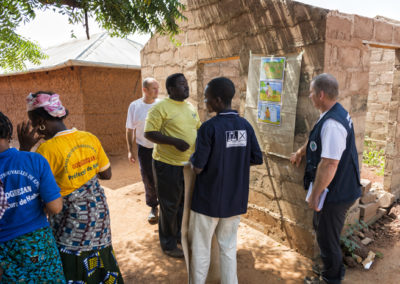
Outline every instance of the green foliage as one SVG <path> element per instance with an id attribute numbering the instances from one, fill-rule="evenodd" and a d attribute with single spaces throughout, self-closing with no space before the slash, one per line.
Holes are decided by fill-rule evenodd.
<path id="1" fill-rule="evenodd" d="M 37 1 L 17 0 L 18 1 L 2 0 L 0 4 L 0 68 L 8 71 L 21 70 L 25 68 L 24 61 L 29 61 L 35 64 L 39 64 L 41 59 L 46 58 L 46 55 L 41 52 L 40 48 L 37 44 L 26 39 L 16 33 L 15 30 L 20 23 L 25 23 L 34 18 L 35 16 L 33 9 L 37 7 L 38 5 Z"/>
<path id="2" fill-rule="evenodd" d="M 88 31 L 86 18 L 92 16 L 99 25 L 106 30 L 113 36 L 125 37 L 136 32 L 141 33 L 158 33 L 162 35 L 168 35 L 174 44 L 180 44 L 174 39 L 174 35 L 179 33 L 178 21 L 187 19 L 181 14 L 185 7 L 177 0 L 58 0 L 0 0 L 0 67 L 8 71 L 20 70 L 25 68 L 24 61 L 29 61 L 35 64 L 39 64 L 41 59 L 45 58 L 38 45 L 22 37 L 15 32 L 18 25 L 28 22 L 35 18 L 35 9 L 49 9 L 67 16 L 70 24 L 84 23 Z"/>
<path id="3" fill-rule="evenodd" d="M 376 144 L 368 139 L 368 137 L 366 137 L 364 141 L 363 162 L 365 164 L 369 166 L 372 166 L 377 168 L 377 174 L 382 176 L 383 174 L 384 176 L 385 162 L 385 156 L 384 149 L 382 149 L 378 150 Z"/>
<path id="4" fill-rule="evenodd" d="M 364 228 L 366 228 L 369 226 L 362 220 L 357 220 L 357 222 L 356 223 L 352 225 L 348 224 L 348 226 L 344 234 L 340 237 L 340 241 L 342 245 L 344 248 L 344 250 L 353 256 L 355 250 L 359 248 L 360 248 L 358 244 L 350 238 L 355 232 L 358 232 Z"/>
<path id="5" fill-rule="evenodd" d="M 84 23 L 85 13 L 93 17 L 100 26 L 108 31 L 111 35 L 123 37 L 137 32 L 142 33 L 152 33 L 156 32 L 163 35 L 168 35 L 172 37 L 179 32 L 177 21 L 186 19 L 182 13 L 185 7 L 179 0 L 85 0 L 38 0 L 46 8 L 52 8 L 60 13 L 69 16 L 69 23 Z"/>

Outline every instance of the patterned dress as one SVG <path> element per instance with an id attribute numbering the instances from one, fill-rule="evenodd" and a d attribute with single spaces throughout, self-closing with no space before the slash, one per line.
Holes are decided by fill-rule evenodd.
<path id="1" fill-rule="evenodd" d="M 45 227 L 21 236 L 17 238 L 0 244 L 0 266 L 5 270 L 0 283 L 66 283 L 61 262 L 51 229 L 49 227 Z"/>
<path id="2" fill-rule="evenodd" d="M 89 133 L 73 129 L 61 132 L 54 137 L 41 144 L 37 151 L 48 160 L 57 182 L 60 187 L 63 198 L 63 208 L 62 212 L 51 217 L 49 221 L 59 250 L 67 283 L 81 284 L 86 283 L 124 283 L 112 246 L 111 239 L 110 216 L 105 194 L 103 189 L 98 182 L 97 173 L 105 170 L 110 166 L 109 161 L 97 137 Z"/>

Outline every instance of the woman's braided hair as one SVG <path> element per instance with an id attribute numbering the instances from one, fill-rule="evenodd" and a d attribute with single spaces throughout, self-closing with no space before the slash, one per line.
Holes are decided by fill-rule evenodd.
<path id="1" fill-rule="evenodd" d="M 13 131 L 13 126 L 11 122 L 8 118 L 9 117 L 5 116 L 1 111 L 0 113 L 0 139 L 11 139 Z"/>

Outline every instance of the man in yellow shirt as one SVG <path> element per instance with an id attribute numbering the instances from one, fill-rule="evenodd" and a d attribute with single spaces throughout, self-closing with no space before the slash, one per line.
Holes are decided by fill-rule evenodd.
<path id="1" fill-rule="evenodd" d="M 144 133 L 145 138 L 155 143 L 153 154 L 153 168 L 155 172 L 155 183 L 160 206 L 159 231 L 160 245 L 164 252 L 169 256 L 177 258 L 183 258 L 183 251 L 177 247 L 177 243 L 180 243 L 180 229 L 182 220 L 184 187 L 183 166 L 189 159 L 194 150 L 197 131 L 201 123 L 197 111 L 189 102 L 185 101 L 189 96 L 189 89 L 187 81 L 182 73 L 177 73 L 169 76 L 166 81 L 166 87 L 169 97 L 161 101 L 149 110 L 146 120 Z"/>

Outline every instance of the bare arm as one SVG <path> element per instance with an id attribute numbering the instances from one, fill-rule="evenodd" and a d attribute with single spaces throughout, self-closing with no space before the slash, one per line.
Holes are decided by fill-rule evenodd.
<path id="1" fill-rule="evenodd" d="M 191 164 L 191 166 L 196 175 L 200 174 L 200 173 L 204 170 L 193 166 L 193 164 Z"/>
<path id="2" fill-rule="evenodd" d="M 36 143 L 43 137 L 37 134 L 37 132 L 38 126 L 34 127 L 31 127 L 31 122 L 27 121 L 29 122 L 23 122 L 19 124 L 18 123 L 17 129 L 18 139 L 20 146 L 20 151 L 27 151 L 29 152 Z"/>
<path id="3" fill-rule="evenodd" d="M 45 207 L 48 214 L 51 215 L 57 214 L 60 212 L 61 212 L 63 205 L 63 201 L 62 197 L 60 197 L 52 201 L 45 204 Z"/>
<path id="4" fill-rule="evenodd" d="M 318 211 L 318 205 L 320 196 L 324 189 L 328 187 L 335 175 L 339 162 L 339 160 L 330 159 L 326 158 L 322 158 L 318 165 L 315 180 L 313 184 L 312 192 L 308 202 L 310 208 L 315 209 L 313 210 Z"/>
<path id="5" fill-rule="evenodd" d="M 303 146 L 299 148 L 296 152 L 291 154 L 290 161 L 291 163 L 296 165 L 298 168 L 300 164 L 303 156 L 305 156 L 306 152 L 307 145 L 308 143 L 308 138 L 307 140 Z"/>
<path id="6" fill-rule="evenodd" d="M 157 144 L 165 144 L 174 146 L 178 150 L 183 152 L 187 150 L 190 146 L 188 143 L 181 139 L 164 135 L 161 132 L 157 131 L 149 131 L 151 132 L 146 132 L 144 133 L 144 137 L 150 141 Z"/>
<path id="7" fill-rule="evenodd" d="M 128 158 L 130 162 L 135 163 L 135 162 L 137 159 L 137 157 L 135 151 L 135 147 L 134 147 L 136 144 L 135 140 L 136 128 L 135 130 L 127 128 L 126 129 L 126 139 L 128 151 Z"/>
<path id="8" fill-rule="evenodd" d="M 98 173 L 98 178 L 104 180 L 110 180 L 112 176 L 111 165 L 110 167 L 103 171 Z"/>

